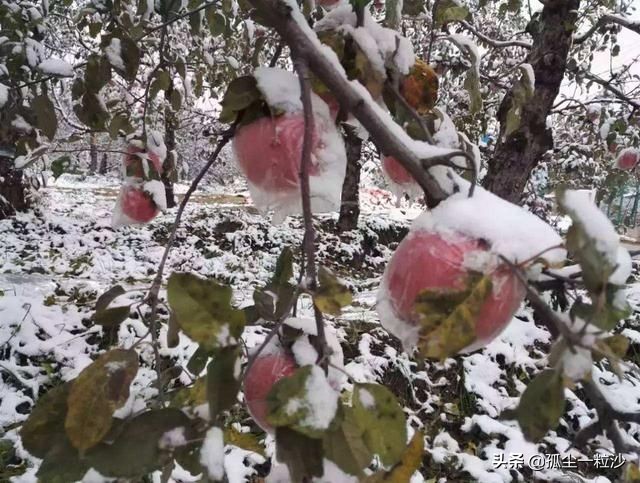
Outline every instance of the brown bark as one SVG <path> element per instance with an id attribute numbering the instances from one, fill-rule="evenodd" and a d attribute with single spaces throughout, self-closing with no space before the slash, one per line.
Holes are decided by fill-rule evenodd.
<path id="1" fill-rule="evenodd" d="M 96 141 L 96 134 L 92 133 L 90 136 L 90 159 L 89 170 L 90 174 L 94 174 L 98 167 L 98 151 Z"/>
<path id="2" fill-rule="evenodd" d="M 520 199 L 531 172 L 540 161 L 544 153 L 553 147 L 552 131 L 546 125 L 546 120 L 556 97 L 565 74 L 567 61 L 577 16 L 580 0 L 547 0 L 540 16 L 530 22 L 528 29 L 533 38 L 533 44 L 526 61 L 532 65 L 535 76 L 535 90 L 533 98 L 523 108 L 519 127 L 505 138 L 506 116 L 511 104 L 512 92 L 508 92 L 502 102 L 498 114 L 500 125 L 500 135 L 484 181 L 485 187 L 506 200 L 517 203 Z"/>
<path id="3" fill-rule="evenodd" d="M 176 146 L 175 133 L 177 126 L 176 116 L 171 107 L 167 107 L 165 110 L 165 144 L 167 152 L 167 156 L 163 167 L 162 180 L 165 188 L 167 207 L 170 208 L 176 206 L 173 183 L 174 183 L 176 172 L 175 160 L 173 154 Z M 166 98 L 170 99 L 173 89 L 173 80 L 165 94 Z"/>
<path id="4" fill-rule="evenodd" d="M 104 153 L 101 159 L 100 165 L 99 168 L 99 174 L 104 175 L 107 173 L 108 165 L 108 157 L 106 153 Z"/>
<path id="5" fill-rule="evenodd" d="M 361 167 L 361 162 L 362 140 L 358 137 L 353 128 L 349 126 L 345 126 L 345 132 L 344 139 L 346 148 L 347 162 L 345 178 L 342 189 L 340 213 L 337 225 L 339 231 L 342 232 L 356 229 L 358 222 L 360 212 L 359 201 L 359 190 Z"/>
<path id="6" fill-rule="evenodd" d="M 10 98 L 0 111 L 0 220 L 14 215 L 16 211 L 22 211 L 28 208 L 28 201 L 26 197 L 26 185 L 22 170 L 15 169 L 14 164 L 14 160 L 18 135 L 12 127 L 11 122 L 14 110 L 13 108 L 15 99 Z"/>

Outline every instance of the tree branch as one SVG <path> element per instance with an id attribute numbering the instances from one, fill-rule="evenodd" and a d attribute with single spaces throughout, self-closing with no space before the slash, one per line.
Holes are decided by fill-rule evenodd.
<path id="1" fill-rule="evenodd" d="M 529 49 L 533 46 L 529 42 L 516 40 L 506 41 L 492 39 L 476 29 L 476 28 L 466 21 L 463 20 L 459 22 L 461 26 L 472 33 L 482 41 L 490 46 L 495 48 L 518 47 Z"/>
<path id="2" fill-rule="evenodd" d="M 573 43 L 578 45 L 584 42 L 602 26 L 611 23 L 616 24 L 626 28 L 640 35 L 640 21 L 633 21 L 615 14 L 604 14 L 589 30 L 582 35 L 574 37 Z"/>
<path id="3" fill-rule="evenodd" d="M 293 12 L 289 6 L 280 0 L 250 0 L 250 2 L 279 34 L 291 49 L 293 58 L 304 59 L 311 70 L 331 91 L 341 105 L 355 116 L 370 134 L 384 154 L 392 156 L 409 172 L 424 191 L 428 207 L 434 207 L 449 195 L 440 186 L 432 174 L 422 169 L 421 161 L 409 147 L 411 140 L 403 131 L 390 128 L 393 122 L 388 114 L 374 108 L 367 93 L 360 85 L 348 80 L 343 70 L 337 63 L 335 57 L 326 54 L 313 31 L 304 23 L 304 19 L 299 11 Z M 294 15 L 301 18 L 300 23 Z"/>
<path id="4" fill-rule="evenodd" d="M 175 242 L 179 225 L 185 208 L 190 198 L 207 172 L 215 162 L 224 146 L 230 141 L 235 132 L 235 124 L 222 134 L 218 144 L 205 165 L 194 179 L 181 202 L 179 207 L 162 257 L 160 262 L 154 279 L 145 300 L 149 306 L 151 311 L 149 318 L 149 327 L 151 331 L 152 339 L 156 361 L 159 359 L 157 339 L 158 335 L 157 330 L 157 326 L 158 316 L 157 312 L 158 302 L 158 295 L 162 282 L 164 270 L 168 257 L 169 253 Z M 161 368 L 156 366 L 156 371 L 158 375 L 158 382 L 157 380 L 160 401 L 162 401 L 164 393 L 160 376 Z"/>
<path id="5" fill-rule="evenodd" d="M 635 101 L 627 96 L 626 94 L 617 88 L 611 85 L 611 81 L 607 81 L 596 75 L 590 72 L 586 71 L 574 71 L 576 74 L 581 75 L 595 83 L 601 86 L 606 90 L 612 93 L 616 97 L 632 106 L 636 109 L 640 109 L 640 102 Z"/>
<path id="6" fill-rule="evenodd" d="M 313 217 L 311 203 L 309 175 L 311 164 L 311 151 L 313 140 L 313 134 L 315 130 L 308 67 L 304 58 L 294 57 L 293 62 L 299 79 L 304 118 L 304 130 L 300 171 L 300 181 L 304 227 L 303 250 L 306 261 L 306 274 L 304 286 L 313 294 L 317 288 L 317 273 L 315 255 L 315 229 L 313 225 Z M 328 360 L 325 356 L 326 352 L 326 342 L 323 317 L 314 302 L 313 306 L 317 332 L 316 347 L 318 355 L 318 362 L 323 368 L 326 374 L 328 368 Z"/>

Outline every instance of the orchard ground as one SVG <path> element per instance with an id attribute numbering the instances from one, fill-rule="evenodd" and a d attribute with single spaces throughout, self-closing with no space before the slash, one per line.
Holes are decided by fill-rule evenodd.
<path id="1" fill-rule="evenodd" d="M 494 482 L 525 481 L 616 481 L 622 470 L 579 463 L 577 469 L 548 468 L 540 471 L 494 464 L 522 453 L 525 464 L 535 454 L 573 455 L 577 459 L 594 458 L 593 452 L 571 448 L 574 433 L 591 423 L 596 413 L 588 408 L 579 389 L 567 391 L 567 409 L 559 427 L 538 444 L 526 442 L 516 423 L 499 419 L 502 410 L 514 407 L 531 376 L 544 366 L 551 338 L 546 329 L 534 325 L 531 309 L 523 306 L 505 331 L 483 351 L 437 363 L 414 363 L 379 325 L 375 311 L 375 294 L 386 262 L 419 211 L 419 206 L 394 207 L 394 198 L 384 190 L 369 190 L 361 192 L 363 213 L 357 232 L 335 235 L 335 216 L 317 217 L 319 263 L 334 269 L 355 292 L 354 302 L 342 316 L 328 320 L 337 330 L 344 351 L 346 371 L 357 382 L 381 382 L 396 392 L 412 428 L 425 428 L 427 448 L 420 472 L 413 476 L 412 483 L 437 480 Z M 103 329 L 90 321 L 97 296 L 119 282 L 139 300 L 150 286 L 175 215 L 174 209 L 154 219 L 149 225 L 111 229 L 111 213 L 120 186 L 117 179 L 65 175 L 41 192 L 36 210 L 0 222 L 0 481 L 34 482 L 39 461 L 25 454 L 16 432 L 38 396 L 57 383 L 76 377 L 97 352 L 116 344 L 127 347 L 149 334 L 135 309 L 119 329 Z M 233 285 L 237 306 L 250 305 L 253 288 L 270 279 L 278 253 L 288 244 L 298 256 L 302 237 L 302 219 L 292 216 L 276 227 L 252 206 L 243 184 L 197 191 L 188 206 L 166 271 L 189 271 L 223 280 Z M 604 363 L 595 364 L 594 379 L 604 386 L 615 407 L 625 411 L 640 411 L 640 281 L 630 285 L 629 299 L 635 314 L 617 329 L 632 341 L 623 380 L 618 379 Z M 225 467 L 230 483 L 239 483 L 267 475 L 274 444 L 253 422 L 244 408 L 230 415 L 236 430 L 253 433 L 259 442 L 260 454 L 227 445 Z M 146 407 L 143 401 L 154 394 L 151 345 L 139 344 L 142 363 L 126 405 L 115 413 L 124 418 Z M 166 347 L 166 325 L 161 332 L 162 355 L 175 388 L 192 382 L 188 373 L 172 374 L 172 361 L 184 366 L 197 347 L 181 333 L 178 348 Z M 269 328 L 249 325 L 243 337 L 248 350 L 259 345 Z M 640 440 L 640 425 L 624 422 L 623 431 L 632 443 Z M 183 482 L 199 480 L 178 467 L 173 471 L 172 481 Z M 303 299 L 299 316 L 312 315 L 310 301 Z M 98 474 L 90 472 L 83 481 L 103 481 Z M 179 198 L 187 186 L 177 186 Z M 610 442 L 602 440 L 602 446 L 612 448 Z M 568 479 L 579 474 L 584 480 Z"/>

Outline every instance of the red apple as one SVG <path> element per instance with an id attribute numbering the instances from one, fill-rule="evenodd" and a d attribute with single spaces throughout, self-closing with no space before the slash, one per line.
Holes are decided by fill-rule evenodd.
<path id="1" fill-rule="evenodd" d="M 626 170 L 631 170 L 638 164 L 639 158 L 638 151 L 631 149 L 624 149 L 616 159 L 616 165 L 619 169 Z"/>
<path id="2" fill-rule="evenodd" d="M 141 189 L 131 186 L 125 186 L 122 188 L 120 204 L 122 212 L 136 222 L 143 223 L 148 222 L 156 216 L 159 211 L 151 196 Z"/>
<path id="3" fill-rule="evenodd" d="M 233 146 L 240 169 L 251 183 L 268 192 L 278 192 L 298 189 L 304 128 L 304 119 L 302 113 L 286 114 L 276 117 L 263 117 L 239 128 L 234 137 Z M 312 152 L 321 146 L 318 138 L 317 128 L 313 135 Z M 318 167 L 315 163 L 310 166 L 310 175 L 318 175 Z"/>
<path id="4" fill-rule="evenodd" d="M 394 157 L 387 156 L 383 158 L 382 167 L 384 172 L 390 180 L 399 185 L 403 185 L 408 184 L 415 183 L 414 179 L 411 175 Z"/>
<path id="5" fill-rule="evenodd" d="M 386 269 L 383 282 L 388 292 L 387 296 L 393 316 L 411 329 L 418 327 L 419 316 L 414 309 L 416 297 L 424 290 L 458 291 L 464 289 L 470 273 L 464 262 L 479 260 L 490 251 L 485 242 L 455 234 L 443 235 L 426 231 L 413 231 L 399 244 Z M 475 341 L 463 350 L 467 352 L 482 347 L 496 337 L 508 324 L 524 299 L 525 291 L 520 282 L 508 267 L 499 266 L 490 273 L 493 286 L 492 292 L 484 302 L 475 321 Z M 381 313 L 381 323 L 391 332 L 408 330 L 405 326 L 397 329 L 397 321 L 389 320 L 386 314 Z"/>
<path id="6" fill-rule="evenodd" d="M 127 153 L 125 156 L 125 161 L 126 175 L 128 176 L 145 179 L 150 178 L 145 172 L 142 162 L 142 158 L 138 154 L 143 154 L 152 164 L 158 175 L 162 174 L 162 162 L 156 154 L 152 152 L 146 151 L 142 148 L 131 143 L 127 148 Z"/>
<path id="7" fill-rule="evenodd" d="M 245 401 L 250 414 L 256 423 L 264 430 L 268 432 L 274 430 L 267 421 L 268 408 L 267 401 L 267 397 L 271 389 L 276 382 L 292 374 L 297 368 L 296 362 L 292 356 L 283 352 L 264 355 L 258 357 L 251 366 L 245 376 L 243 385 Z"/>

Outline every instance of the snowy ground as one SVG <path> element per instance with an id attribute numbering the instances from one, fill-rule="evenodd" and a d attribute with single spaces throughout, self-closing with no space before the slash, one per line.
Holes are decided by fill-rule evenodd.
<path id="1" fill-rule="evenodd" d="M 595 413 L 586 407 L 582 393 L 567 390 L 568 408 L 559 428 L 538 445 L 526 442 L 516 423 L 499 419 L 500 411 L 513 407 L 533 373 L 543 366 L 551 335 L 533 323 L 530 310 L 522 308 L 506 331 L 484 351 L 436 364 L 418 364 L 408 359 L 378 325 L 374 309 L 375 291 L 385 263 L 418 210 L 414 208 L 395 209 L 387 192 L 364 192 L 364 211 L 358 232 L 338 237 L 332 233 L 333 218 L 319 219 L 319 262 L 332 268 L 356 291 L 353 305 L 339 319 L 329 321 L 336 327 L 345 353 L 346 370 L 355 381 L 382 381 L 399 396 L 411 426 L 424 428 L 428 449 L 420 472 L 411 481 L 479 481 L 483 482 L 536 481 L 616 481 L 621 471 L 580 464 L 576 470 L 549 469 L 541 471 L 495 466 L 494 458 L 523 454 L 525 463 L 533 454 L 572 454 L 580 460 L 612 446 L 604 437 L 585 454 L 571 448 L 572 435 L 591 421 Z M 160 216 L 148 226 L 110 229 L 110 214 L 118 189 L 116 180 L 65 178 L 43 192 L 37 213 L 20 214 L 14 219 L 0 222 L 0 481 L 34 482 L 38 461 L 25 454 L 16 433 L 37 397 L 57 382 L 75 377 L 91 360 L 92 356 L 112 344 L 129 346 L 148 332 L 135 311 L 116 334 L 105 333 L 89 321 L 97 295 L 119 282 L 140 298 L 152 281 L 175 212 Z M 193 271 L 205 276 L 215 276 L 233 284 L 238 306 L 251 304 L 252 290 L 270 277 L 277 256 L 284 245 L 299 248 L 302 235 L 300 219 L 290 218 L 276 227 L 250 205 L 241 186 L 199 192 L 188 208 L 166 271 Z M 618 407 L 640 411 L 640 380 L 636 363 L 640 361 L 640 330 L 636 315 L 619 328 L 633 343 L 626 378 L 621 381 L 603 366 L 599 367 L 600 376 Z M 242 482 L 253 476 L 263 476 L 268 469 L 263 456 L 228 446 L 226 465 L 230 483 Z M 156 390 L 150 387 L 154 374 L 147 366 L 139 371 L 129 403 L 116 414 L 123 418 L 144 406 L 142 401 Z M 185 364 L 196 346 L 183 337 L 175 350 L 163 346 L 162 356 Z M 259 343 L 268 330 L 254 325 L 246 330 L 245 341 L 249 348 Z M 243 410 L 234 415 L 237 424 L 264 437 Z M 640 441 L 639 425 L 628 424 L 622 428 L 633 441 Z M 173 481 L 197 481 L 179 468 L 174 472 Z M 640 308 L 640 285 L 631 287 L 631 303 Z M 140 345 L 142 360 L 152 362 L 151 349 Z M 273 442 L 266 437 L 266 455 L 272 453 Z M 84 481 L 100 481 L 96 474 L 89 473 Z M 178 378 L 176 384 L 189 382 Z"/>

